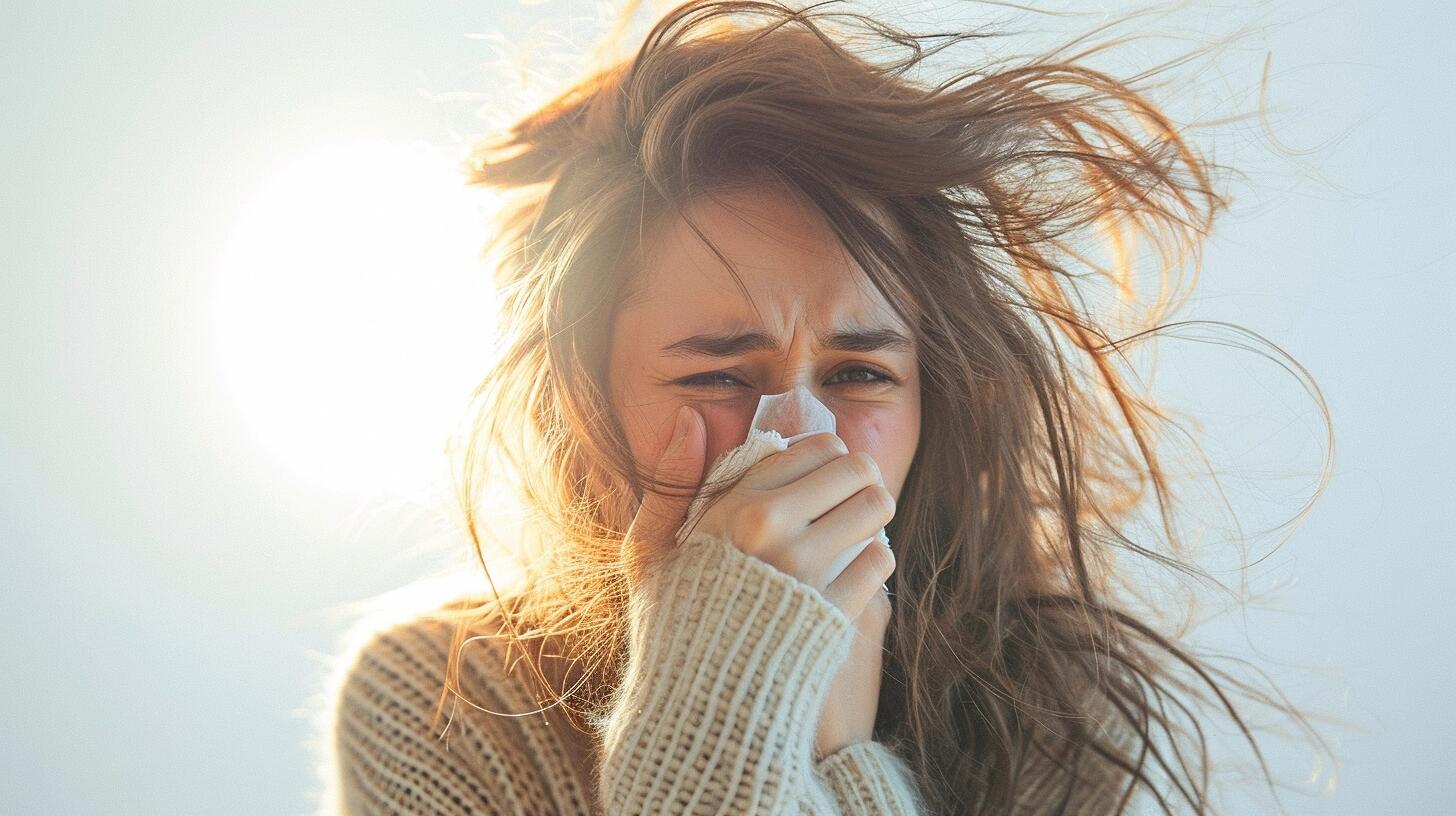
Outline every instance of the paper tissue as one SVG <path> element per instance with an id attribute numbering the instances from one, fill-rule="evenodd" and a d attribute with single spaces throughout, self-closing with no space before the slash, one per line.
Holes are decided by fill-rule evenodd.
<path id="1" fill-rule="evenodd" d="M 790 445 L 814 433 L 837 430 L 835 415 L 804 386 L 798 386 L 790 391 L 761 397 L 745 440 L 716 459 L 703 480 L 704 484 L 733 478 L 770 454 L 784 450 Z M 875 539 L 889 546 L 889 540 L 883 527 L 875 535 L 844 551 L 832 564 L 831 574 L 836 577 Z M 702 510 L 706 497 L 699 495 L 689 506 L 684 523 L 677 534 L 680 543 Z"/>

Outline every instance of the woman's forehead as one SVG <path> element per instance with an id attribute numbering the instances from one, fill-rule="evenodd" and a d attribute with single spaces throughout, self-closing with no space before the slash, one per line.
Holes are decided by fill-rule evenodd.
<path id="1" fill-rule="evenodd" d="M 913 358 L 917 352 L 914 334 L 886 304 L 843 298 L 834 301 L 798 297 L 784 289 L 778 296 L 757 297 L 752 304 L 737 291 L 726 297 L 701 299 L 679 292 L 651 297 L 634 305 L 631 312 L 619 315 L 617 337 L 641 350 L 681 357 L 728 357 L 758 353 L 778 355 L 801 345 L 826 351 L 903 354 Z"/>
<path id="2" fill-rule="evenodd" d="M 669 330 L 714 333 L 761 331 L 774 335 L 787 335 L 803 324 L 817 335 L 872 326 L 896 328 L 904 333 L 909 331 L 887 300 L 858 268 L 806 270 L 802 267 L 737 267 L 744 288 L 737 287 L 726 267 L 688 266 L 658 267 L 644 282 L 643 291 L 621 313 L 640 323 Z"/>
<path id="3" fill-rule="evenodd" d="M 644 317 L 650 314 L 710 330 L 756 327 L 772 331 L 775 324 L 790 325 L 802 319 L 825 334 L 844 325 L 902 324 L 892 307 L 841 243 L 815 207 L 769 188 L 753 188 L 719 195 L 720 200 L 702 197 L 686 207 L 686 217 L 675 213 L 644 238 L 631 310 Z M 693 230 L 689 217 L 703 234 Z"/>

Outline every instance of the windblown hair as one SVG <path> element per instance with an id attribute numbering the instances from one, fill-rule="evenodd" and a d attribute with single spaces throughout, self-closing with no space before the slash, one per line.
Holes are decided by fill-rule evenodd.
<path id="1" fill-rule="evenodd" d="M 603 714 L 626 659 L 625 613 L 631 568 L 622 543 L 644 490 L 676 492 L 636 464 L 608 400 L 606 368 L 614 314 L 633 281 L 639 237 L 701 197 L 760 180 L 782 185 L 817 206 L 854 259 L 914 331 L 922 380 L 922 438 L 888 532 L 897 545 L 892 615 L 875 735 L 903 752 L 935 813 L 1007 814 L 1034 758 L 1057 767 L 1069 792 L 1083 779 L 1113 775 L 1126 783 L 1119 813 L 1140 787 L 1171 814 L 1179 798 L 1198 813 L 1210 813 L 1208 748 L 1196 704 L 1232 718 L 1272 777 L 1235 696 L 1270 705 L 1306 724 L 1302 711 L 1196 656 L 1130 602 L 1140 592 L 1117 562 L 1119 552 L 1199 578 L 1177 525 L 1179 504 L 1158 452 L 1173 422 L 1122 368 L 1128 347 L 1164 331 L 1198 276 L 1201 242 L 1229 201 L 1216 191 L 1214 170 L 1142 87 L 1173 61 L 1128 80 L 1087 68 L 1085 58 L 1118 42 L 985 61 L 938 82 L 921 76 L 950 46 L 992 36 L 985 32 L 912 34 L 861 14 L 760 2 L 688 2 L 665 14 L 633 57 L 600 68 L 506 130 L 474 145 L 468 179 L 510 195 L 488 246 L 500 295 L 500 358 L 473 398 L 459 494 L 481 567 L 487 562 L 474 507 L 484 480 L 507 472 L 529 512 L 520 589 L 455 606 L 461 621 L 438 714 L 459 690 L 459 652 L 473 636 L 504 637 L 523 648 L 556 639 L 573 659 L 572 688 L 550 689 L 579 725 Z M 1157 506 L 1161 540 L 1136 542 L 1123 531 L 1150 497 Z M 1132 260 L 1139 246 L 1153 248 L 1159 271 L 1156 294 L 1138 292 Z M 1098 283 L 1116 294 L 1105 315 L 1089 303 Z M 479 630 L 486 619 L 504 619 L 508 635 Z M 1087 247 L 1109 247 L 1112 260 L 1099 262 Z M 1199 753 L 1184 751 L 1190 723 Z"/>

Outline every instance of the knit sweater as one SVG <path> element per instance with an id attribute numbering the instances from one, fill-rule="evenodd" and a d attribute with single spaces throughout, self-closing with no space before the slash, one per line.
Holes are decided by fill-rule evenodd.
<path id="1" fill-rule="evenodd" d="M 921 816 L 928 813 L 906 761 L 880 741 L 860 741 L 818 758 L 812 740 L 831 678 L 847 656 L 855 628 L 852 621 L 816 589 L 720 539 L 708 539 L 680 549 L 643 584 L 630 608 L 630 657 L 606 721 L 597 724 L 599 762 L 585 761 L 566 735 L 561 716 L 543 712 L 503 717 L 470 709 L 452 719 L 445 739 L 429 725 L 440 692 L 453 623 L 425 617 L 377 632 L 358 654 L 339 689 L 333 738 L 339 801 L 343 813 L 634 815 L 645 814 L 816 814 L 850 816 Z M 515 714 L 539 709 L 527 677 L 506 671 L 494 639 L 473 642 L 460 678 L 472 689 L 471 702 L 493 711 Z M 1061 792 L 1050 776 L 1031 774 L 1022 813 L 1052 812 Z M 1106 784 L 1087 791 L 1067 813 L 1111 814 L 1119 791 Z"/>

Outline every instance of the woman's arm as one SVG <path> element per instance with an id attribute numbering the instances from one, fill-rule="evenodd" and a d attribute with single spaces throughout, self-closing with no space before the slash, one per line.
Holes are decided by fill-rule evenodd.
<path id="1" fill-rule="evenodd" d="M 552 741 L 527 733 L 526 718 L 485 716 L 483 727 L 473 728 L 470 715 L 452 721 L 448 745 L 428 724 L 438 698 L 449 638 L 445 629 L 419 621 L 381 633 L 362 651 L 340 694 L 336 739 L 344 812 L 473 812 L 490 814 L 538 808 L 555 813 L 588 813 L 590 803 L 609 816 L 650 813 L 816 814 L 820 816 L 920 815 L 924 813 L 905 765 L 881 744 L 857 741 L 815 761 L 814 734 L 831 683 L 849 653 L 856 626 L 822 591 L 717 537 L 690 537 L 657 570 L 641 578 L 628 610 L 630 658 L 611 711 L 596 727 L 602 736 L 597 802 L 588 802 L 564 758 L 548 750 Z M 510 699 L 515 685 L 483 670 L 482 686 L 471 698 L 495 711 L 526 711 L 530 698 Z"/>
<path id="2" fill-rule="evenodd" d="M 644 582 L 630 610 L 631 659 L 610 715 L 602 725 L 603 759 L 598 775 L 603 807 L 609 816 L 650 813 L 822 814 L 919 816 L 925 812 L 904 764 L 881 743 L 857 742 L 815 762 L 812 751 L 817 718 L 832 675 L 848 654 L 854 623 L 816 589 L 733 546 L 728 540 L 707 538 L 691 539 Z"/>

